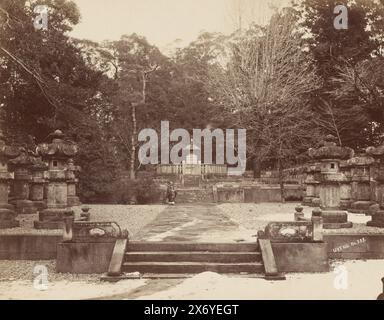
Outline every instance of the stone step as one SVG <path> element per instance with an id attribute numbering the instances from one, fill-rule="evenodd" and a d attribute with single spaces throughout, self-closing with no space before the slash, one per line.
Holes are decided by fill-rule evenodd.
<path id="1" fill-rule="evenodd" d="M 208 271 L 220 273 L 259 273 L 263 272 L 264 270 L 263 264 L 259 262 L 251 263 L 213 263 L 191 262 L 125 262 L 122 267 L 123 272 L 157 273 L 199 273 Z"/>
<path id="2" fill-rule="evenodd" d="M 258 243 L 210 243 L 188 242 L 151 242 L 147 241 L 143 242 L 137 241 L 133 241 L 128 243 L 127 248 L 127 252 L 140 252 L 144 251 L 149 252 L 157 252 L 162 251 L 168 252 L 172 251 L 183 252 L 192 252 L 190 251 L 199 252 L 258 252 Z"/>
<path id="3" fill-rule="evenodd" d="M 177 193 L 176 200 L 177 203 L 188 203 L 205 202 L 203 203 L 213 202 L 213 195 L 212 190 L 210 190 L 199 188 L 183 188 L 181 189 L 177 189 Z"/>
<path id="4" fill-rule="evenodd" d="M 111 276 L 105 275 L 101 276 L 101 281 L 113 282 L 117 282 L 121 280 L 144 279 L 182 279 L 191 278 L 197 275 L 194 273 L 148 273 L 142 274 L 130 273 L 124 273 L 118 276 Z M 240 278 L 248 278 L 265 279 L 265 275 L 262 272 L 258 273 L 253 273 L 244 272 L 240 273 L 226 273 L 226 276 Z"/>
<path id="5" fill-rule="evenodd" d="M 257 252 L 204 252 L 196 251 L 194 252 L 127 252 L 125 255 L 125 262 L 189 262 L 232 263 L 261 262 L 261 253 Z"/>

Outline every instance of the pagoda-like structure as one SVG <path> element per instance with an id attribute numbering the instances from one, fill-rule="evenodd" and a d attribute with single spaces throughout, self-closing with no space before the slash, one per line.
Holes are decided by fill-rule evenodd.
<path id="1" fill-rule="evenodd" d="M 324 224 L 324 228 L 348 228 L 352 227 L 352 223 L 347 221 L 347 213 L 339 209 L 344 208 L 346 203 L 350 201 L 350 179 L 345 174 L 343 167 L 345 165 L 345 161 L 353 157 L 354 152 L 351 148 L 338 146 L 335 137 L 331 135 L 327 135 L 321 147 L 314 149 L 309 149 L 308 154 L 313 160 L 318 162 L 320 167 L 319 183 L 319 189 L 320 207 L 322 210 L 322 216 Z"/>
<path id="2" fill-rule="evenodd" d="M 374 159 L 373 163 L 370 167 L 371 201 L 375 204 L 370 207 L 369 213 L 372 217 L 371 221 L 367 222 L 367 226 L 384 227 L 384 144 L 377 147 L 371 147 L 367 148 L 366 153 Z"/>
<path id="3" fill-rule="evenodd" d="M 13 174 L 8 171 L 8 161 L 13 158 L 16 158 L 19 154 L 19 149 L 14 147 L 7 146 L 0 135 L 0 229 L 18 227 L 20 223 L 15 219 L 17 214 L 14 209 L 14 206 L 8 203 L 9 184 L 14 178 Z"/>
<path id="4" fill-rule="evenodd" d="M 68 204 L 68 180 L 72 180 L 72 173 L 67 169 L 68 160 L 74 157 L 78 151 L 77 145 L 73 142 L 66 140 L 64 135 L 61 130 L 57 130 L 49 136 L 52 138 L 51 143 L 43 143 L 38 145 L 37 152 L 42 158 L 44 162 L 48 163 L 48 170 L 46 175 L 47 181 L 47 195 L 46 204 L 47 208 L 39 212 L 39 220 L 34 222 L 35 229 L 60 229 L 66 217 L 75 215 L 74 213 Z"/>

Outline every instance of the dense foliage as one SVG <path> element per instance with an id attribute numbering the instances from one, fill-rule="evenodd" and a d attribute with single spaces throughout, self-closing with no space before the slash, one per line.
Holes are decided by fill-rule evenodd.
<path id="1" fill-rule="evenodd" d="M 339 143 L 361 150 L 369 145 L 382 143 L 384 90 L 384 59 L 383 55 L 384 7 L 376 0 L 344 0 L 349 16 L 349 29 L 337 31 L 333 26 L 333 9 L 339 1 L 297 0 L 292 7 L 275 13 L 266 26 L 251 25 L 248 29 L 238 30 L 231 35 L 204 32 L 188 46 L 168 57 L 138 34 L 123 35 L 119 41 L 99 43 L 71 38 L 69 33 L 79 21 L 80 13 L 74 2 L 67 0 L 0 0 L 0 120 L 1 130 L 9 143 L 33 145 L 45 140 L 50 132 L 59 128 L 80 145 L 80 152 L 76 161 L 82 167 L 80 191 L 83 201 L 128 202 L 133 198 L 142 203 L 154 201 L 158 194 L 146 191 L 157 189 L 151 179 L 135 180 L 137 171 L 145 169 L 137 161 L 138 144 L 137 133 L 143 128 L 159 129 L 161 120 L 169 120 L 172 128 L 246 128 L 248 132 L 247 152 L 250 160 L 255 160 L 258 165 L 271 166 L 293 163 L 306 149 L 320 141 L 323 135 L 331 133 L 338 137 Z M 33 6 L 43 3 L 49 7 L 49 30 L 35 30 L 32 23 L 34 17 Z"/>

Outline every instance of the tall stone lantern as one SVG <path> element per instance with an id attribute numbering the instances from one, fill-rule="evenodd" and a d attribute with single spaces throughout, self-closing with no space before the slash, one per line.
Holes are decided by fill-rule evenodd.
<path id="1" fill-rule="evenodd" d="M 77 174 L 81 170 L 80 166 L 78 166 L 74 165 L 74 163 L 73 159 L 69 159 L 67 168 L 68 174 L 68 178 L 69 178 L 67 182 L 68 190 L 68 205 L 71 206 L 77 206 L 81 205 L 81 203 L 78 196 L 77 197 L 76 189 L 78 182 Z"/>
<path id="2" fill-rule="evenodd" d="M 348 160 L 343 160 L 339 162 L 340 173 L 342 177 L 342 178 L 340 182 L 340 209 L 345 210 L 349 209 L 350 207 L 352 202 L 351 197 L 352 190 L 351 175 L 351 168 L 348 162 Z"/>
<path id="3" fill-rule="evenodd" d="M 307 166 L 306 171 L 306 178 L 304 182 L 305 186 L 305 195 L 302 204 L 305 205 L 314 207 L 319 206 L 320 201 L 319 198 L 319 190 L 318 192 L 319 187 L 318 174 L 320 171 L 319 167 L 314 161 Z"/>
<path id="4" fill-rule="evenodd" d="M 372 217 L 371 221 L 367 222 L 367 226 L 384 227 L 384 144 L 377 147 L 371 147 L 367 148 L 366 153 L 374 158 L 374 163 L 370 167 L 370 176 L 371 198 L 372 202 L 376 204 L 370 207 L 369 213 Z"/>
<path id="5" fill-rule="evenodd" d="M 14 197 L 12 201 L 16 208 L 16 212 L 19 214 L 34 214 L 38 212 L 32 201 L 29 199 L 30 195 L 30 186 L 32 178 L 31 172 L 31 168 L 35 162 L 35 158 L 24 148 L 21 148 L 19 156 L 9 161 L 10 168 L 14 171 L 13 194 Z"/>
<path id="6" fill-rule="evenodd" d="M 8 163 L 9 159 L 16 158 L 19 154 L 19 150 L 14 147 L 6 146 L 0 135 L 0 229 L 7 228 L 11 228 L 19 226 L 19 222 L 15 220 L 16 214 L 14 210 L 14 206 L 8 203 L 8 196 L 9 182 L 13 180 L 13 174 L 8 171 Z"/>
<path id="7" fill-rule="evenodd" d="M 354 213 L 366 213 L 369 211 L 369 207 L 374 203 L 371 201 L 370 172 L 370 166 L 374 163 L 374 159 L 367 155 L 360 155 L 352 158 L 348 160 L 348 165 L 349 163 L 351 174 L 351 199 L 352 203 L 348 211 Z"/>
<path id="8" fill-rule="evenodd" d="M 43 162 L 41 158 L 37 158 L 31 168 L 32 176 L 30 191 L 30 199 L 34 204 L 38 211 L 40 211 L 46 207 L 46 203 L 44 200 L 44 186 L 46 182 L 45 176 L 45 172 L 48 168 L 47 163 Z"/>
<path id="9" fill-rule="evenodd" d="M 75 143 L 65 140 L 65 137 L 61 130 L 57 130 L 49 136 L 52 140 L 51 143 L 43 143 L 38 145 L 37 149 L 37 153 L 42 157 L 43 161 L 48 163 L 48 169 L 46 177 L 48 181 L 47 186 L 47 208 L 39 212 L 39 220 L 34 222 L 34 227 L 37 229 L 61 229 L 65 217 L 74 216 L 74 213 L 68 205 L 68 189 L 67 182 L 70 178 L 68 174 L 67 165 L 68 160 L 76 155 L 78 149 Z"/>
<path id="10" fill-rule="evenodd" d="M 324 228 L 351 228 L 353 224 L 347 221 L 347 213 L 339 209 L 344 206 L 344 201 L 350 197 L 348 189 L 349 179 L 344 173 L 342 168 L 344 160 L 348 160 L 353 156 L 354 152 L 351 148 L 345 147 L 337 146 L 335 137 L 329 134 L 325 139 L 322 146 L 316 149 L 308 149 L 309 156 L 320 163 L 320 171 L 319 187 L 320 207 L 322 210 L 322 215 L 324 224 Z"/>

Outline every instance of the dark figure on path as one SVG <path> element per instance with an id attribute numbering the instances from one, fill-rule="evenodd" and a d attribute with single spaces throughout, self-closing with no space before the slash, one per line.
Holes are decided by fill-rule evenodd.
<path id="1" fill-rule="evenodd" d="M 175 190 L 173 182 L 168 182 L 167 185 L 167 189 L 166 198 L 169 204 L 173 205 L 175 204 L 175 200 L 177 193 L 177 191 Z"/>
<path id="2" fill-rule="evenodd" d="M 377 298 L 377 300 L 384 300 L 384 276 L 381 280 L 383 284 L 383 291 Z"/>

